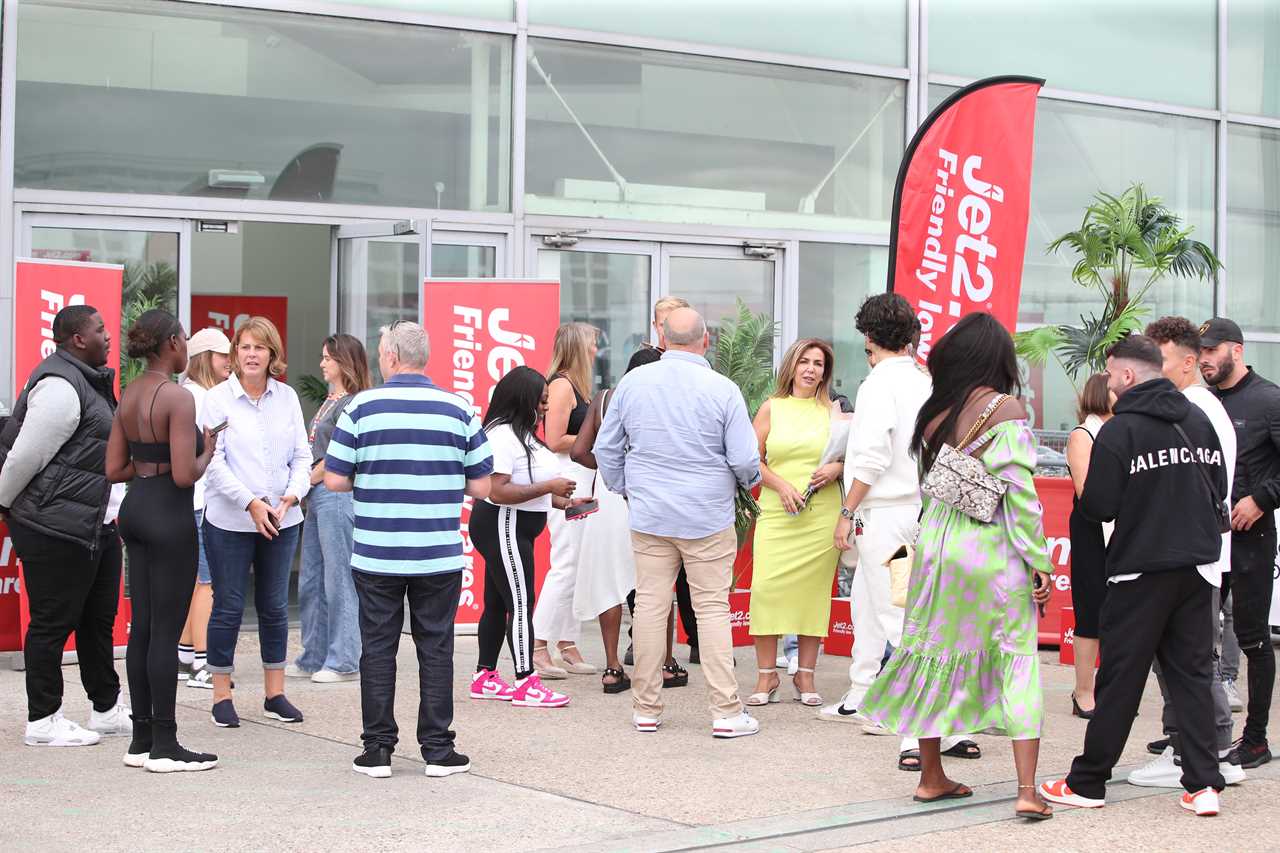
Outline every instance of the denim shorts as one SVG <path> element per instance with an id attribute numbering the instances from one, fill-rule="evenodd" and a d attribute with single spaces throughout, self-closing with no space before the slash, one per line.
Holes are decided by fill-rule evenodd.
<path id="1" fill-rule="evenodd" d="M 208 561 L 205 553 L 203 529 L 202 523 L 204 514 L 204 509 L 194 510 L 198 539 L 197 584 L 211 584 L 212 582 Z"/>

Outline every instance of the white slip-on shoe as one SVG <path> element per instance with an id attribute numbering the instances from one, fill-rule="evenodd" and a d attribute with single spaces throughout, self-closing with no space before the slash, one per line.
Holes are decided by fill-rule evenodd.
<path id="1" fill-rule="evenodd" d="M 712 736 L 716 738 L 734 738 L 757 734 L 760 728 L 759 722 L 745 711 L 735 716 L 716 719 L 713 723 Z"/>
<path id="2" fill-rule="evenodd" d="M 360 677 L 359 671 L 345 672 L 340 672 L 327 669 L 322 669 L 311 675 L 310 680 L 314 683 L 338 683 L 358 681 Z"/>
<path id="3" fill-rule="evenodd" d="M 284 670 L 286 678 L 303 678 L 310 679 L 316 673 L 304 669 L 300 667 L 295 663 L 288 663 Z"/>
<path id="4" fill-rule="evenodd" d="M 82 727 L 63 716 L 60 710 L 48 717 L 27 723 L 24 742 L 28 746 L 74 747 L 94 745 L 100 742 L 101 734 Z"/>
<path id="5" fill-rule="evenodd" d="M 1231 712 L 1239 712 L 1244 710 L 1245 706 L 1234 679 L 1223 679 L 1223 686 Z"/>
<path id="6" fill-rule="evenodd" d="M 1213 788 L 1209 787 L 1195 793 L 1185 792 L 1180 799 L 1180 806 L 1198 816 L 1215 816 L 1219 814 L 1220 808 L 1220 800 L 1218 794 Z"/>
<path id="7" fill-rule="evenodd" d="M 103 736 L 116 735 L 133 735 L 133 726 L 130 707 L 125 704 L 122 697 L 118 696 L 117 701 L 114 707 L 105 712 L 91 711 L 90 719 L 87 728 Z"/>
<path id="8" fill-rule="evenodd" d="M 1165 748 L 1161 755 L 1143 766 L 1131 772 L 1127 780 L 1131 785 L 1146 787 L 1181 788 L 1182 769 L 1175 762 L 1173 746 Z"/>

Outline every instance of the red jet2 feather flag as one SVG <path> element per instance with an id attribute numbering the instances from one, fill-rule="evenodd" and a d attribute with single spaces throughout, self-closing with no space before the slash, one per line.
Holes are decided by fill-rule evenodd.
<path id="1" fill-rule="evenodd" d="M 1028 219 L 1036 100 L 1044 79 L 1005 75 L 978 81 L 954 93 L 934 110 L 915 135 L 904 156 L 895 188 L 887 288 L 905 297 L 916 310 L 922 327 L 918 357 L 925 360 L 932 345 L 965 314 L 988 311 L 1012 333 L 1016 325 Z"/>

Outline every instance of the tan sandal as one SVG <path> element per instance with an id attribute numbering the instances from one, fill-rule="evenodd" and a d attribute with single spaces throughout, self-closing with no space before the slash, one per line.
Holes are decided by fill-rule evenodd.
<path id="1" fill-rule="evenodd" d="M 596 674 L 598 671 L 596 667 L 584 661 L 572 662 L 562 658 L 552 658 L 552 664 L 568 673 L 585 675 L 592 674 Z M 563 653 L 567 649 L 577 649 L 576 644 L 571 643 L 557 648 L 557 652 Z M 548 654 L 550 654 L 550 648 L 548 645 Z"/>

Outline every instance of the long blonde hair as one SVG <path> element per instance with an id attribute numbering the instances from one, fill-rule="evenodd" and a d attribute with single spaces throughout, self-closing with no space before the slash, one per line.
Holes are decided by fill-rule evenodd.
<path id="1" fill-rule="evenodd" d="M 783 357 L 777 376 L 777 382 L 773 397 L 780 398 L 791 396 L 800 358 L 807 350 L 817 348 L 822 352 L 824 360 L 823 375 L 815 391 L 815 401 L 824 404 L 831 404 L 830 390 L 834 368 L 834 355 L 831 345 L 826 341 L 816 338 L 804 338 L 798 340 L 789 347 Z"/>
<path id="2" fill-rule="evenodd" d="M 204 351 L 194 356 L 189 360 L 187 368 L 183 375 L 191 380 L 202 388 L 209 389 L 224 381 L 220 373 L 214 369 L 212 360 L 213 356 L 213 351 Z"/>
<path id="3" fill-rule="evenodd" d="M 549 382 L 561 375 L 568 379 L 580 396 L 589 399 L 592 395 L 593 365 L 589 353 L 590 347 L 598 340 L 598 329 L 590 324 L 578 322 L 564 323 L 556 331 L 553 347 L 553 355 L 548 371 L 547 378 Z"/>

